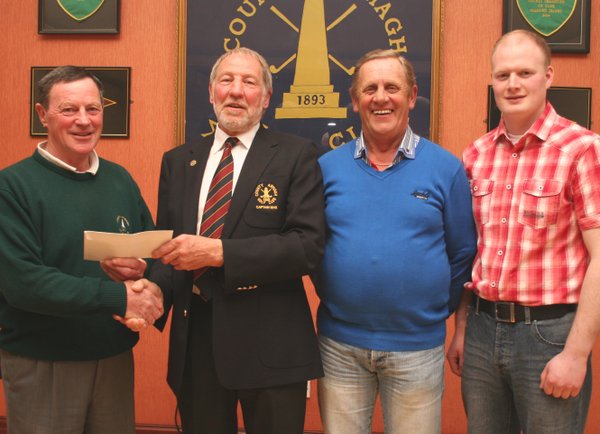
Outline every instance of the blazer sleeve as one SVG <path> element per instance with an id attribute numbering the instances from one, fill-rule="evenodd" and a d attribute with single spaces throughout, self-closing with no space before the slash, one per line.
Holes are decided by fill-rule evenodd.
<path id="1" fill-rule="evenodd" d="M 289 186 L 285 200 L 285 218 L 279 230 L 266 234 L 252 234 L 248 227 L 248 236 L 233 237 L 228 239 L 223 239 L 224 264 L 223 271 L 223 285 L 226 292 L 232 292 L 239 286 L 269 284 L 297 278 L 308 274 L 317 267 L 323 255 L 325 226 L 324 219 L 324 202 L 322 176 L 317 160 L 318 153 L 314 143 L 306 141 L 295 147 L 297 155 L 295 161 L 288 165 Z M 278 171 L 287 170 L 277 166 Z M 289 152 L 286 148 L 280 152 Z"/>
<path id="2" fill-rule="evenodd" d="M 154 260 L 151 265 L 148 272 L 148 279 L 152 281 L 158 285 L 163 293 L 163 297 L 164 315 L 154 324 L 158 329 L 162 331 L 166 323 L 173 300 L 173 290 L 172 286 L 173 282 L 173 270 L 171 266 L 163 264 L 160 260 Z M 172 224 L 169 220 L 168 211 L 168 199 L 171 181 L 171 167 L 166 153 L 162 159 L 159 184 L 158 204 L 156 229 L 167 230 L 173 229 Z"/>

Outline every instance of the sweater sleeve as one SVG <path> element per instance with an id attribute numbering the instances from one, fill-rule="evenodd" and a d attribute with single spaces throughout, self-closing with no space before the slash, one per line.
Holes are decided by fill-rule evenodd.
<path id="1" fill-rule="evenodd" d="M 450 313 L 454 311 L 458 306 L 463 289 L 464 283 L 470 280 L 472 263 L 476 253 L 476 232 L 472 213 L 470 187 L 464 168 L 460 166 L 456 172 L 453 182 L 449 187 L 448 196 L 445 205 L 444 216 L 445 236 L 446 248 L 451 268 L 451 280 L 449 306 Z"/>
<path id="2" fill-rule="evenodd" d="M 24 311 L 59 317 L 77 317 L 100 311 L 106 311 L 106 315 L 113 314 L 123 315 L 126 304 L 126 294 L 123 283 L 114 282 L 96 277 L 77 276 L 65 273 L 55 267 L 46 265 L 43 261 L 43 249 L 49 247 L 42 245 L 39 229 L 35 224 L 32 216 L 35 212 L 26 198 L 17 197 L 7 184 L 0 180 L 0 247 L 0 295 L 7 304 Z M 69 248 L 68 244 L 54 248 Z"/>

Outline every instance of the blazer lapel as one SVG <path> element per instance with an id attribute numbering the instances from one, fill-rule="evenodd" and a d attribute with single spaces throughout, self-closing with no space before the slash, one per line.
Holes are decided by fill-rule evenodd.
<path id="1" fill-rule="evenodd" d="M 279 144 L 268 131 L 261 126 L 258 131 L 252 143 L 237 181 L 221 238 L 228 238 L 234 230 L 246 207 L 248 202 L 252 196 L 254 190 L 258 184 L 258 180 L 277 152 L 279 148 Z"/>
<path id="2" fill-rule="evenodd" d="M 207 138 L 202 138 L 195 143 L 191 144 L 187 159 L 184 163 L 184 191 L 182 192 L 183 198 L 183 229 L 185 233 L 195 234 L 196 232 L 198 217 L 198 204 L 200 189 L 207 161 L 212 144 L 213 138 L 212 135 Z"/>

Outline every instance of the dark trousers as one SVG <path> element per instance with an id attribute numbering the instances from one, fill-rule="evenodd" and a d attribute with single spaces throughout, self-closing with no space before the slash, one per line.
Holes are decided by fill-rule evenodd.
<path id="1" fill-rule="evenodd" d="M 238 390 L 227 389 L 219 382 L 215 369 L 212 345 L 212 303 L 202 301 L 199 297 L 193 296 L 190 317 L 190 329 L 182 389 L 178 397 L 178 402 L 184 434 L 237 434 L 238 430 L 237 409 L 238 401 L 241 406 L 246 434 L 303 434 L 306 403 L 306 382 L 275 387 Z"/>

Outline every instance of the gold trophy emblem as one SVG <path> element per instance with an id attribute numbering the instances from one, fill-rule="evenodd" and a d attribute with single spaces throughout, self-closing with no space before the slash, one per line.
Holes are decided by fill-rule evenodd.
<path id="1" fill-rule="evenodd" d="M 282 107 L 276 108 L 275 119 L 308 118 L 346 118 L 347 109 L 339 106 L 339 94 L 330 83 L 330 77 L 329 58 L 335 61 L 328 53 L 324 7 L 324 0 L 305 0 L 299 37 L 294 83 L 290 87 L 290 91 L 283 94 Z M 272 72 L 278 72 L 281 68 L 270 67 Z M 293 60 L 294 55 L 282 67 Z"/>

